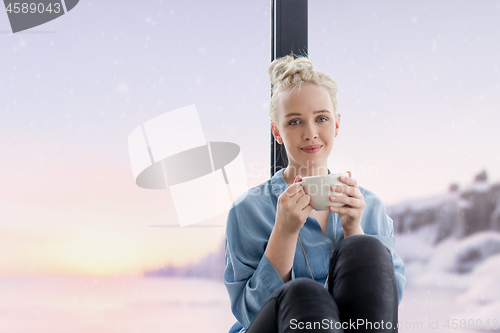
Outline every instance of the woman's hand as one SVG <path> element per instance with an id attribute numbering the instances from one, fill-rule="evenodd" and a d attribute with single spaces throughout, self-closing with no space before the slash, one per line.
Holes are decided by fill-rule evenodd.
<path id="1" fill-rule="evenodd" d="M 356 180 L 351 177 L 351 171 L 346 171 L 349 173 L 349 177 L 345 177 L 345 179 L 340 178 L 340 181 L 347 185 L 342 185 L 332 186 L 331 190 L 334 192 L 347 194 L 347 196 L 336 196 L 335 193 L 330 197 L 330 201 L 335 202 L 342 203 L 346 206 L 340 207 L 329 206 L 331 210 L 339 215 L 344 232 L 344 238 L 356 234 L 364 234 L 360 224 L 363 212 L 366 206 L 363 196 L 360 191 Z"/>
<path id="2" fill-rule="evenodd" d="M 295 179 L 293 184 L 288 187 L 278 198 L 277 206 L 276 221 L 275 226 L 279 228 L 284 232 L 288 234 L 298 233 L 306 221 L 312 210 L 312 206 L 310 204 L 310 196 L 305 193 L 301 184 L 298 184 L 302 179 L 299 174 Z"/>
<path id="3" fill-rule="evenodd" d="M 310 196 L 305 194 L 301 184 L 296 184 L 303 179 L 299 175 L 294 179 L 294 184 L 290 185 L 278 198 L 275 225 L 271 233 L 265 252 L 266 256 L 285 283 L 291 279 L 291 275 L 297 242 L 297 237 L 300 230 L 305 223 L 312 209 L 310 205 Z"/>

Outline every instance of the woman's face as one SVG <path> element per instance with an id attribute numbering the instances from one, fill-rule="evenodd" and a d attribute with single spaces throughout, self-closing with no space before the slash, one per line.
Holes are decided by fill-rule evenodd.
<path id="1" fill-rule="evenodd" d="M 272 129 L 274 137 L 280 144 L 284 144 L 288 155 L 289 162 L 289 166 L 297 169 L 315 167 L 326 167 L 326 161 L 333 147 L 334 137 L 339 126 L 340 114 L 337 114 L 337 119 L 334 118 L 334 112 L 331 98 L 326 88 L 317 85 L 312 83 L 305 83 L 302 87 L 291 90 L 283 94 L 280 99 L 278 105 L 278 125 L 272 123 Z M 307 149 L 312 146 L 317 149 Z"/>

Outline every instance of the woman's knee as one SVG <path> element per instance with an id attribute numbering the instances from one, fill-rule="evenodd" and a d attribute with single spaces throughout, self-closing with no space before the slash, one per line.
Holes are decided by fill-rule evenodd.
<path id="1" fill-rule="evenodd" d="M 388 249 L 380 240 L 373 236 L 364 234 L 362 235 L 354 235 L 344 239 L 339 244 L 339 250 L 347 250 L 351 252 L 362 254 L 366 254 L 370 253 L 381 254 L 381 253 L 386 254 L 391 252 Z"/>
<path id="2" fill-rule="evenodd" d="M 315 299 L 329 296 L 329 295 L 319 283 L 312 280 L 308 278 L 302 277 L 288 282 L 283 286 L 279 296 L 278 297 L 282 299 L 298 300 L 302 300 L 311 298 Z"/>
<path id="3" fill-rule="evenodd" d="M 385 265 L 388 269 L 392 269 L 392 258 L 389 250 L 380 240 L 373 236 L 369 235 L 353 235 L 342 240 L 331 259 L 330 264 L 331 266 L 336 265 L 338 261 L 346 261 L 346 265 L 352 267 L 353 262 L 363 266 L 372 265 L 381 268 Z"/>
<path id="4" fill-rule="evenodd" d="M 286 283 L 277 298 L 277 313 L 279 313 L 279 318 L 277 321 L 284 327 L 294 319 L 300 322 L 320 322 L 326 319 L 328 322 L 332 321 L 336 322 L 339 321 L 339 310 L 331 294 L 319 283 L 308 278 L 298 278 Z"/>
<path id="5" fill-rule="evenodd" d="M 364 248 L 379 248 L 382 246 L 384 246 L 381 241 L 372 235 L 360 234 L 362 235 L 353 235 L 343 239 L 342 242 L 339 243 L 339 247 L 354 246 L 361 246 Z"/>

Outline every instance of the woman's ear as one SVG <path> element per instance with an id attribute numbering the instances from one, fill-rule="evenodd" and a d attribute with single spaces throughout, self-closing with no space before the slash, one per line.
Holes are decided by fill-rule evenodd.
<path id="1" fill-rule="evenodd" d="M 284 143 L 279 133 L 279 129 L 277 127 L 274 122 L 271 123 L 272 129 L 272 133 L 276 141 L 280 144 Z"/>
<path id="2" fill-rule="evenodd" d="M 335 127 L 335 136 L 337 135 L 339 130 L 339 126 L 341 115 L 342 114 L 338 113 L 336 114 Z"/>

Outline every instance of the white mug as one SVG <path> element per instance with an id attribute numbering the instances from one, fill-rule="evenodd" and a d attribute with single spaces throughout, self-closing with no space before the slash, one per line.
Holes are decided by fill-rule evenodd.
<path id="1" fill-rule="evenodd" d="M 329 206 L 341 207 L 345 205 L 344 203 L 333 202 L 329 199 L 331 195 L 340 196 L 348 196 L 344 193 L 334 192 L 330 189 L 334 185 L 347 185 L 340 181 L 339 177 L 342 176 L 349 177 L 349 173 L 337 173 L 335 174 L 330 174 L 314 176 L 304 177 L 302 179 L 299 183 L 303 186 L 305 193 L 311 197 L 310 205 L 316 210 L 329 210 Z"/>

